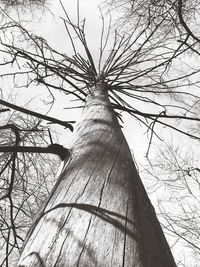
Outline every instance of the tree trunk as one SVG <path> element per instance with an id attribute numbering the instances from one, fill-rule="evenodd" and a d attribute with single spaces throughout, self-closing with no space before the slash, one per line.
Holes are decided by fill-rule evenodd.
<path id="1" fill-rule="evenodd" d="M 36 220 L 28 234 L 18 265 L 22 267 L 72 267 L 76 266 L 85 267 L 129 266 L 140 267 L 175 267 L 176 265 L 157 219 L 153 208 L 147 195 L 134 165 L 130 151 L 108 98 L 105 85 L 99 83 L 91 92 L 87 99 L 81 120 L 77 126 L 74 134 L 75 138 L 72 145 L 70 161 L 66 163 L 50 196 L 41 213 Z"/>

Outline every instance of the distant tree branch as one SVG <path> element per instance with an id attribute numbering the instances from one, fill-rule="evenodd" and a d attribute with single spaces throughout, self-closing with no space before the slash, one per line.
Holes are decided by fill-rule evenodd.
<path id="1" fill-rule="evenodd" d="M 141 112 L 137 110 L 132 109 L 125 107 L 120 106 L 113 104 L 113 106 L 115 109 L 119 109 L 120 110 L 125 111 L 131 114 L 135 114 L 145 117 L 152 117 L 157 119 L 158 118 L 175 119 L 187 120 L 196 121 L 200 121 L 200 118 L 194 117 L 189 117 L 178 115 L 170 115 L 166 114 L 166 112 L 164 111 L 159 114 L 153 113 L 149 113 Z"/>
<path id="2" fill-rule="evenodd" d="M 168 115 L 164 112 L 166 111 L 160 113 L 160 114 L 147 113 L 141 112 L 137 110 L 116 105 L 112 105 L 114 106 L 114 108 L 124 111 L 128 112 L 130 115 L 135 116 L 133 115 L 138 115 L 151 120 L 158 123 L 170 128 L 193 139 L 200 140 L 200 138 L 199 137 L 189 133 L 176 127 L 171 124 L 166 123 L 158 119 L 161 119 L 159 118 L 170 119 L 176 119 L 185 120 L 196 121 L 200 121 L 200 118 L 190 117 L 183 116 L 177 115 Z M 155 125 L 155 124 L 156 123 L 152 124 Z"/>

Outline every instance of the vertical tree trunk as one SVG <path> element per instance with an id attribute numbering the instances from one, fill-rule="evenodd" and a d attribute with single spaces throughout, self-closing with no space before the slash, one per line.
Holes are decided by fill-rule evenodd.
<path id="1" fill-rule="evenodd" d="M 108 98 L 104 84 L 98 84 L 92 91 L 87 100 L 80 123 L 77 125 L 73 144 L 71 158 L 64 168 L 43 210 L 29 232 L 18 266 L 29 267 L 72 267 L 76 266 L 85 267 L 127 266 L 142 267 L 172 267 L 176 266 L 165 238 L 158 222 L 153 208 L 148 198 L 133 162 L 131 154 Z"/>

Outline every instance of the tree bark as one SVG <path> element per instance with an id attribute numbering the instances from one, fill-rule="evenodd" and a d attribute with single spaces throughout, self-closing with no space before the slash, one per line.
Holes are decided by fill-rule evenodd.
<path id="1" fill-rule="evenodd" d="M 93 266 L 98 267 L 131 267 L 175 267 L 176 265 L 158 221 L 153 207 L 147 195 L 134 165 L 130 151 L 108 98 L 105 85 L 100 83 L 92 89 L 82 113 L 82 117 L 75 130 L 71 150 L 71 158 L 64 166 L 59 178 L 41 212 L 29 232 L 19 261 L 18 266 L 22 267 L 87 267 Z"/>

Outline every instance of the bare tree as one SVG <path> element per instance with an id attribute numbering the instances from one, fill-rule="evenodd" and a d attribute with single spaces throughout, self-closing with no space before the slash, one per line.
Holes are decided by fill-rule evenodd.
<path id="1" fill-rule="evenodd" d="M 12 112 L 8 109 L 1 109 L 1 111 L 7 111 L 5 115 L 1 117 L 1 123 L 0 127 L 1 137 L 0 141 L 1 145 L 0 152 L 1 150 L 0 163 L 1 168 L 0 175 L 0 245 L 1 249 L 0 256 L 0 266 L 14 266 L 21 250 L 22 245 L 25 239 L 25 235 L 40 207 L 48 195 L 55 181 L 56 171 L 59 161 L 54 157 L 41 154 L 25 153 L 18 153 L 18 150 L 12 148 L 27 148 L 38 148 L 38 145 L 43 146 L 42 148 L 45 149 L 44 145 L 50 143 L 49 139 L 48 128 L 43 125 L 42 121 L 26 115 L 22 115 L 16 112 Z M 10 153 L 5 153 L 4 148 L 10 148 Z M 31 149 L 27 150 L 31 153 Z"/>
<path id="2" fill-rule="evenodd" d="M 170 144 L 168 139 L 167 142 L 158 149 L 157 148 L 156 158 L 151 159 L 151 168 L 146 168 L 146 173 L 150 174 L 151 180 L 151 190 L 155 190 L 156 187 L 161 191 L 162 197 L 159 201 L 158 205 L 159 211 L 158 213 L 164 230 L 170 236 L 173 241 L 173 247 L 179 250 L 181 247 L 188 248 L 183 251 L 187 255 L 185 263 L 185 256 L 183 253 L 179 257 L 179 266 L 194 266 L 200 261 L 200 250 L 198 245 L 199 235 L 199 187 L 200 183 L 199 182 L 199 162 L 198 143 L 195 147 L 190 141 L 190 151 L 186 146 L 182 145 L 184 141 L 178 143 L 173 140 Z"/>
<path id="3" fill-rule="evenodd" d="M 143 1 L 139 0 L 106 0 L 105 2 L 110 9 L 115 10 L 121 15 L 121 22 L 129 27 L 136 24 L 141 26 L 139 27 L 146 27 L 148 24 L 150 28 L 151 27 L 157 25 L 160 21 L 164 20 L 162 29 L 160 29 L 159 35 L 163 32 L 167 33 L 169 37 L 176 37 L 180 38 L 186 34 L 186 32 L 191 34 L 193 30 L 198 31 L 198 27 L 199 23 L 197 17 L 200 1 L 192 1 L 188 0 L 184 1 L 180 0 L 174 1 L 169 1 L 161 0 L 157 1 L 147 0 Z"/>
<path id="4" fill-rule="evenodd" d="M 29 13 L 32 11 L 36 11 L 36 9 L 40 8 L 41 11 L 41 7 L 44 11 L 46 9 L 47 11 L 47 1 L 45 0 L 1 0 L 0 3 L 2 10 L 6 11 L 8 13 L 13 13 L 13 11 L 17 11 L 19 15 L 20 13 L 27 14 L 29 11 Z M 2 16 L 2 11 L 1 14 Z M 37 11 L 38 13 L 38 10 Z"/>
<path id="5" fill-rule="evenodd" d="M 123 34 L 115 31 L 113 38 L 111 49 L 108 49 L 111 32 L 110 26 L 107 31 L 103 25 L 100 41 L 100 54 L 97 62 L 90 52 L 85 33 L 85 20 L 81 21 L 78 13 L 77 24 L 73 23 L 65 10 L 63 21 L 73 52 L 72 57 L 57 51 L 48 45 L 46 40 L 30 33 L 18 23 L 12 21 L 2 27 L 3 33 L 1 43 L 3 47 L 2 51 L 8 59 L 0 64 L 4 67 L 8 65 L 13 65 L 13 72 L 2 74 L 13 76 L 15 81 L 17 77 L 26 77 L 19 86 L 28 86 L 33 83 L 42 85 L 50 91 L 53 97 L 54 90 L 85 103 L 80 122 L 75 126 L 74 139 L 70 148 L 70 157 L 62 157 L 64 167 L 55 185 L 27 235 L 18 264 L 18 266 L 118 266 L 176 266 L 169 248 L 157 219 L 153 208 L 134 165 L 132 157 L 118 121 L 122 120 L 121 112 L 127 112 L 151 131 L 149 147 L 159 125 L 172 129 L 193 139 L 199 140 L 198 136 L 186 130 L 183 122 L 200 120 L 193 112 L 194 102 L 199 102 L 199 96 L 191 85 L 198 86 L 197 76 L 200 70 L 188 67 L 186 71 L 179 73 L 176 65 L 188 48 L 178 42 L 172 49 L 171 44 L 162 46 L 155 36 L 162 26 L 162 21 L 154 26 L 150 32 L 148 26 L 141 31 L 136 28 L 133 34 Z M 16 143 L 13 148 L 14 154 L 23 151 Z M 84 52 L 80 53 L 77 43 L 82 45 Z M 8 33 L 19 31 L 19 35 Z M 69 129 L 71 122 L 66 122 Z M 167 38 L 164 33 L 161 38 Z M 142 109 L 138 103 L 143 103 Z M 151 112 L 153 106 L 155 111 Z"/>

